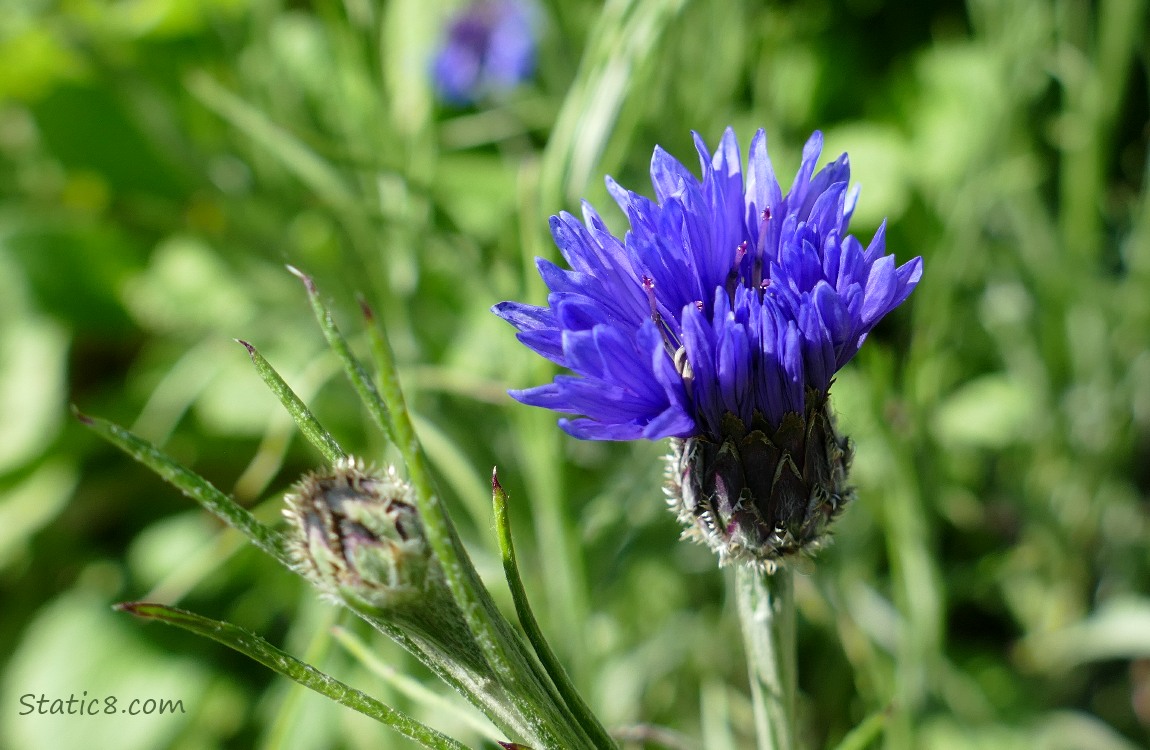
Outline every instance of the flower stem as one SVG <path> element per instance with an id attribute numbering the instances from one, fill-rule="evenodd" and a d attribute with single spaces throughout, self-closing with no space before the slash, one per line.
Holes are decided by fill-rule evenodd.
<path id="1" fill-rule="evenodd" d="M 749 566 L 739 565 L 736 570 L 736 588 L 741 626 L 745 645 L 756 727 L 758 750 L 793 750 L 795 746 L 795 698 L 796 690 L 795 611 L 793 591 L 793 574 L 788 567 L 780 567 L 773 573 L 764 573 Z"/>

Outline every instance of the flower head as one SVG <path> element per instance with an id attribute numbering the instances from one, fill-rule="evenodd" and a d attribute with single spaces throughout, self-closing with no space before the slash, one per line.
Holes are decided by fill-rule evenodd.
<path id="1" fill-rule="evenodd" d="M 437 91 L 444 100 L 456 104 L 468 104 L 491 94 L 510 90 L 528 78 L 534 70 L 536 45 L 529 7 L 521 0 L 477 0 L 461 11 L 448 25 L 445 39 L 434 61 L 434 80 Z"/>
<path id="2" fill-rule="evenodd" d="M 656 201 L 607 181 L 608 188 L 631 224 L 623 240 L 613 236 L 591 205 L 583 204 L 583 223 L 565 212 L 551 219 L 552 234 L 571 271 L 539 258 L 536 264 L 550 291 L 547 308 L 506 301 L 493 310 L 515 326 L 524 345 L 575 373 L 557 376 L 552 383 L 510 393 L 521 402 L 579 416 L 559 420 L 562 428 L 577 438 L 604 440 L 675 438 L 670 469 L 673 500 L 681 515 L 724 556 L 763 563 L 813 543 L 849 495 L 845 482 L 850 446 L 835 434 L 826 401 L 835 373 L 855 355 L 873 326 L 908 297 L 921 276 L 921 257 L 896 267 L 893 255 L 885 255 L 885 223 L 866 246 L 846 232 L 858 192 L 848 189 L 849 165 L 845 154 L 816 172 L 824 138 L 816 131 L 806 143 L 796 178 L 785 196 L 776 178 L 761 129 L 753 138 L 745 170 L 735 135 L 728 128 L 713 155 L 696 134 L 702 179 L 657 147 L 650 166 Z"/>

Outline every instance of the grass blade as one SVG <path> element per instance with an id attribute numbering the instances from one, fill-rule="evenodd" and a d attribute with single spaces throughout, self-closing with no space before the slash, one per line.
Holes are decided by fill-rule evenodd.
<path id="1" fill-rule="evenodd" d="M 883 733 L 891 709 L 888 708 L 871 714 L 845 735 L 841 742 L 836 746 L 835 750 L 865 750 Z"/>
<path id="2" fill-rule="evenodd" d="M 274 647 L 265 640 L 232 624 L 206 618 L 188 611 L 157 604 L 136 602 L 117 605 L 118 610 L 128 612 L 144 619 L 157 620 L 217 641 L 243 654 L 298 683 L 339 703 L 391 727 L 408 738 L 432 750 L 468 750 L 463 744 L 423 724 Z"/>
<path id="3" fill-rule="evenodd" d="M 250 137 L 254 142 L 262 145 L 304 184 L 331 205 L 342 208 L 355 206 L 356 196 L 339 172 L 296 137 L 269 119 L 267 115 L 230 91 L 204 72 L 194 72 L 188 76 L 185 82 L 188 89 L 199 101 Z"/>

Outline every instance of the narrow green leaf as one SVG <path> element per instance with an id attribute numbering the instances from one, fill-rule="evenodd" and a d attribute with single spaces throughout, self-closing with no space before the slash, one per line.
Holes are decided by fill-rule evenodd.
<path id="1" fill-rule="evenodd" d="M 259 374 L 291 416 L 305 437 L 332 465 L 346 455 L 336 440 L 322 426 L 303 402 L 261 354 L 247 341 L 235 339 L 246 348 Z"/>
<path id="2" fill-rule="evenodd" d="M 505 574 L 520 623 L 547 673 L 575 718 L 599 748 L 617 748 L 616 744 L 578 692 L 567 673 L 547 641 L 531 609 L 518 569 L 508 512 L 508 496 L 498 480 L 497 474 L 493 470 L 492 477 L 493 505 L 498 539 Z"/>
<path id="3" fill-rule="evenodd" d="M 848 733 L 836 747 L 835 750 L 866 750 L 882 733 L 885 727 L 891 710 L 887 708 L 868 716 Z"/>
<path id="4" fill-rule="evenodd" d="M 115 609 L 128 612 L 144 619 L 158 620 L 220 642 L 298 683 L 339 703 L 391 727 L 413 741 L 433 750 L 468 750 L 463 744 L 419 722 L 276 648 L 263 639 L 230 623 L 209 619 L 188 611 L 157 604 L 134 602 L 117 605 Z"/>
<path id="5" fill-rule="evenodd" d="M 1095 661 L 1112 660 L 1129 660 L 1150 658 L 1150 599 L 1144 597 L 1116 596 L 1101 605 L 1086 618 L 1058 629 L 1034 633 L 1023 639 L 1016 652 L 1028 665 L 1047 672 L 1057 672 Z"/>
<path id="6" fill-rule="evenodd" d="M 330 311 L 321 299 L 313 279 L 298 269 L 290 265 L 286 268 L 303 282 L 316 318 L 326 339 L 340 361 L 348 378 L 373 419 L 389 440 L 396 442 L 392 427 L 393 420 L 388 413 L 388 406 L 381 397 L 371 378 L 351 351 L 350 347 L 335 323 Z"/>
<path id="7" fill-rule="evenodd" d="M 363 298 L 358 299 L 359 304 L 368 329 L 372 355 L 377 371 L 382 397 L 388 408 L 389 423 L 397 445 L 410 469 L 416 456 L 422 452 L 412 427 L 403 392 L 399 380 L 393 352 L 383 327 L 376 320 L 374 312 Z"/>
<path id="8" fill-rule="evenodd" d="M 74 408 L 74 413 L 80 421 L 133 458 L 147 467 L 230 526 L 244 534 L 259 548 L 290 568 L 291 563 L 282 534 L 256 520 L 251 513 L 198 475 L 185 467 L 147 441 L 119 426 L 101 419 L 84 415 Z"/>

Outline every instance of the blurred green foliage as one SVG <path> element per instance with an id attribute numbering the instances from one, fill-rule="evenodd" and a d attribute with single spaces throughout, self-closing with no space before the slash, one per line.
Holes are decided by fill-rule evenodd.
<path id="1" fill-rule="evenodd" d="M 299 440 L 232 336 L 253 341 L 349 449 L 382 460 L 380 442 L 341 381 L 285 261 L 309 270 L 355 330 L 355 293 L 371 299 L 389 326 L 424 441 L 481 571 L 499 581 L 485 476 L 495 463 L 516 507 L 518 544 L 535 610 L 574 677 L 608 725 L 668 724 L 712 750 L 749 746 L 752 728 L 735 616 L 709 552 L 682 544 L 661 499 L 660 445 L 579 443 L 560 434 L 552 416 L 513 404 L 502 391 L 551 376 L 486 309 L 499 299 L 543 298 L 531 258 L 554 255 L 545 220 L 585 196 L 606 210 L 605 172 L 639 191 L 656 142 L 689 163 L 691 129 L 713 141 L 731 123 L 743 139 L 765 126 L 784 174 L 812 128 L 825 129 L 830 154 L 848 150 L 863 192 L 854 227 L 864 237 L 889 216 L 888 246 L 902 259 L 923 254 L 926 274 L 911 303 L 886 322 L 833 389 L 843 428 L 856 440 L 859 500 L 838 524 L 835 542 L 799 576 L 801 716 L 807 747 L 831 747 L 863 718 L 888 708 L 886 748 L 1133 748 L 1150 743 L 1150 166 L 1150 14 L 1143 0 L 898 3 L 881 0 L 616 0 L 541 4 L 541 64 L 534 82 L 507 99 L 460 111 L 435 103 L 425 73 L 450 3 L 433 0 L 211 0 L 2 0 L 0 17 L 0 745 L 15 748 L 371 748 L 407 746 L 384 729 L 277 679 L 222 648 L 111 613 L 113 601 L 152 597 L 233 621 L 447 731 L 480 743 L 471 720 L 378 671 L 331 638 L 336 612 L 146 472 L 67 420 L 67 402 L 131 426 L 270 519 L 287 484 L 320 459 Z M 22 694 L 182 698 L 187 714 L 158 717 L 19 716 Z M 402 652 L 345 621 L 387 666 L 427 679 Z"/>

